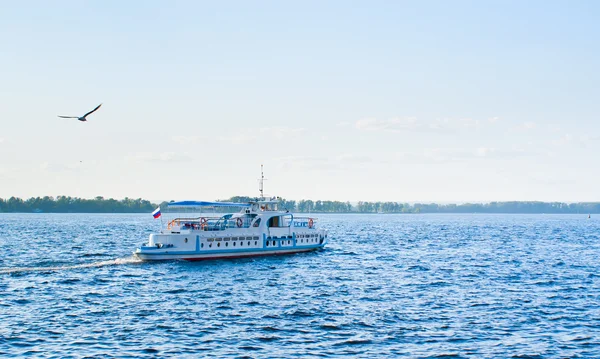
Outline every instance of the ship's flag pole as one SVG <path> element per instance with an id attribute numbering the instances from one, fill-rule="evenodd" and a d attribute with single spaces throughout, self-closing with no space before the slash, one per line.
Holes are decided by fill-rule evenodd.
<path id="1" fill-rule="evenodd" d="M 160 206 L 152 212 L 154 219 L 160 218 L 160 233 L 162 230 L 162 225 L 163 225 L 161 213 Z"/>

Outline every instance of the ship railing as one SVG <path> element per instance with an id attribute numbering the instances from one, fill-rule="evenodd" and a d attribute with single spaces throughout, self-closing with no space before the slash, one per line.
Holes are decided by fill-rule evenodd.
<path id="1" fill-rule="evenodd" d="M 195 217 L 193 218 L 177 218 L 168 222 L 167 229 L 170 230 L 177 226 L 180 229 L 200 230 L 207 231 L 218 231 L 233 228 L 249 228 L 253 218 L 231 218 L 227 219 L 222 217 Z"/>
<path id="2" fill-rule="evenodd" d="M 171 229 L 175 227 L 179 227 L 185 229 L 203 229 L 207 227 L 209 221 L 219 220 L 222 217 L 209 217 L 202 216 L 198 217 L 184 217 L 176 218 L 172 220 L 167 223 L 167 229 Z"/>

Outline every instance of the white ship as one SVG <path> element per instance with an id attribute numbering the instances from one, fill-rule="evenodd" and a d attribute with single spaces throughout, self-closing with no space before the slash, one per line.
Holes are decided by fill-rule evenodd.
<path id="1" fill-rule="evenodd" d="M 192 209 L 198 212 L 197 216 L 178 217 L 168 220 L 158 233 L 150 234 L 148 242 L 135 250 L 134 255 L 145 261 L 182 259 L 192 261 L 212 259 L 233 258 L 287 254 L 319 250 L 327 244 L 327 231 L 317 228 L 317 219 L 312 217 L 297 216 L 286 210 L 278 210 L 279 201 L 275 198 L 267 199 L 263 198 L 263 176 L 260 180 L 260 189 L 261 197 L 254 201 L 242 203 L 193 201 L 170 202 L 168 208 L 179 208 Z M 233 208 L 241 208 L 240 212 L 214 216 L 201 214 L 208 206 L 214 209 Z"/>

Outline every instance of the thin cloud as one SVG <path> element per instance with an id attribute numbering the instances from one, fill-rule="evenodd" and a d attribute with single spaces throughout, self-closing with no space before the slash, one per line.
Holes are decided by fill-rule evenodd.
<path id="1" fill-rule="evenodd" d="M 171 137 L 171 141 L 184 145 L 195 143 L 198 143 L 206 140 L 208 138 L 205 136 L 186 136 L 180 135 L 178 136 L 173 136 Z"/>
<path id="2" fill-rule="evenodd" d="M 282 157 L 277 159 L 281 168 L 285 169 L 308 170 L 331 171 L 335 171 L 344 170 L 377 162 L 373 158 L 364 155 L 348 154 L 339 154 L 341 155 L 329 156 L 290 156 Z"/>
<path id="3" fill-rule="evenodd" d="M 551 125 L 547 125 L 547 129 L 550 131 L 555 133 L 563 131 L 561 130 L 563 129 L 559 126 L 555 124 L 549 124 Z"/>
<path id="4" fill-rule="evenodd" d="M 587 148 L 594 145 L 596 141 L 600 140 L 600 136 L 589 136 L 587 135 L 575 136 L 568 133 L 551 142 L 553 145 L 558 146 L 574 145 L 582 147 Z"/>
<path id="5" fill-rule="evenodd" d="M 44 171 L 51 172 L 59 173 L 60 172 L 70 172 L 77 171 L 81 170 L 81 166 L 78 162 L 78 164 L 69 164 L 55 163 L 45 162 L 40 165 L 40 169 Z"/>
<path id="6" fill-rule="evenodd" d="M 409 130 L 413 130 L 417 129 L 420 125 L 415 117 L 405 117 L 403 118 L 392 118 L 385 120 L 379 120 L 375 118 L 364 118 L 356 121 L 355 126 L 356 129 L 370 131 L 380 131 L 401 132 Z"/>
<path id="7" fill-rule="evenodd" d="M 304 128 L 274 127 L 264 127 L 254 130 L 250 129 L 246 129 L 238 133 L 218 137 L 219 141 L 235 144 L 246 144 L 254 142 L 260 139 L 283 140 L 295 138 L 305 132 Z"/>
<path id="8" fill-rule="evenodd" d="M 306 130 L 303 128 L 299 128 L 277 127 L 266 127 L 259 130 L 261 134 L 270 136 L 272 138 L 281 139 L 285 139 L 302 133 Z"/>
<path id="9" fill-rule="evenodd" d="M 355 122 L 355 128 L 359 130 L 368 131 L 374 131 L 398 133 L 405 132 L 426 132 L 443 133 L 467 130 L 479 129 L 483 127 L 485 122 L 478 119 L 466 118 L 439 118 L 431 121 L 419 120 L 415 117 L 398 117 L 382 120 L 375 118 L 364 118 Z M 498 118 L 496 117 L 491 120 L 487 122 L 495 122 Z"/>
<path id="10" fill-rule="evenodd" d="M 460 118 L 456 119 L 452 118 L 440 118 L 427 125 L 431 128 L 441 130 L 469 129 L 476 129 L 482 127 L 482 123 L 479 119 L 464 118 Z"/>
<path id="11" fill-rule="evenodd" d="M 474 152 L 474 156 L 482 158 L 512 158 L 535 154 L 532 152 L 527 152 L 526 150 L 518 148 L 508 149 L 502 149 L 486 147 L 478 147 Z"/>
<path id="12" fill-rule="evenodd" d="M 553 145 L 557 146 L 561 146 L 569 144 L 574 141 L 574 136 L 571 136 L 573 135 L 567 133 L 560 137 L 559 139 L 552 141 Z"/>
<path id="13" fill-rule="evenodd" d="M 394 154 L 394 160 L 404 163 L 436 163 L 459 162 L 478 160 L 512 158 L 535 154 L 518 148 L 510 149 L 501 149 L 489 147 L 479 147 L 474 149 L 464 148 L 427 148 L 419 151 L 398 152 Z"/>
<path id="14" fill-rule="evenodd" d="M 481 121 L 476 119 L 467 118 L 463 118 L 458 120 L 459 126 L 465 128 L 480 128 L 482 125 Z"/>
<path id="15" fill-rule="evenodd" d="M 251 143 L 256 141 L 259 138 L 255 135 L 249 134 L 234 134 L 226 136 L 221 136 L 217 137 L 219 141 L 224 142 L 230 144 L 234 144 L 238 145 Z"/>
<path id="16" fill-rule="evenodd" d="M 170 162 L 179 162 L 192 160 L 192 157 L 185 153 L 166 152 L 160 153 L 142 152 L 137 153 L 133 153 L 126 156 L 125 160 L 129 162 L 135 162 L 139 163 L 146 162 L 163 162 L 161 163 Z"/>
<path id="17" fill-rule="evenodd" d="M 526 121 L 512 128 L 514 129 L 514 130 L 522 132 L 530 131 L 537 128 L 537 124 L 534 122 L 530 121 Z"/>

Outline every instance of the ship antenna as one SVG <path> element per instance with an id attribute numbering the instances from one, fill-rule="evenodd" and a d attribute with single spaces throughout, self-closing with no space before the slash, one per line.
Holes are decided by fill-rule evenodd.
<path id="1" fill-rule="evenodd" d="M 259 185 L 260 197 L 261 200 L 264 200 L 264 179 L 265 181 L 263 170 L 263 166 L 261 163 L 261 177 L 259 181 Z"/>

